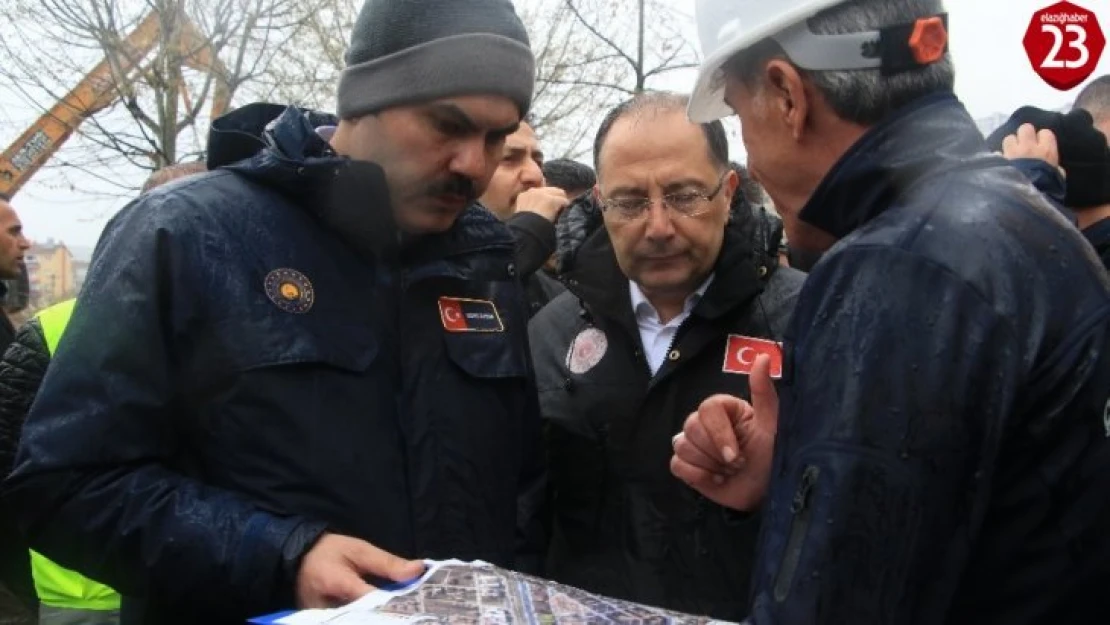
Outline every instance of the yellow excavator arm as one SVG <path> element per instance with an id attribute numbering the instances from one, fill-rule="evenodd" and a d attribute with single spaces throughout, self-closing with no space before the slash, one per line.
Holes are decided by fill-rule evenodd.
<path id="1" fill-rule="evenodd" d="M 99 63 L 66 95 L 23 132 L 0 156 L 0 194 L 12 197 L 47 161 L 72 134 L 83 121 L 112 104 L 121 94 L 117 80 L 125 81 L 141 61 L 158 43 L 160 32 L 160 20 L 157 13 L 152 12 L 143 19 L 138 26 L 124 41 L 115 63 L 118 74 L 113 71 L 113 64 L 107 57 Z M 211 113 L 213 118 L 225 113 L 230 103 L 227 69 L 200 36 L 193 25 L 185 20 L 178 45 L 191 52 L 184 58 L 187 66 L 211 72 L 214 78 Z"/>

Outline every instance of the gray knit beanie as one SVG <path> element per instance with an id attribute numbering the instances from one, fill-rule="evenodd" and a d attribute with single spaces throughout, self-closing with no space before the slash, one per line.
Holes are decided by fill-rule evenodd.
<path id="1" fill-rule="evenodd" d="M 534 88 L 535 64 L 527 33 L 510 0 L 366 0 L 355 24 L 344 70 L 339 81 L 337 111 L 341 118 L 350 119 L 392 107 L 459 95 L 499 95 L 517 102 L 522 116 L 529 111 Z"/>

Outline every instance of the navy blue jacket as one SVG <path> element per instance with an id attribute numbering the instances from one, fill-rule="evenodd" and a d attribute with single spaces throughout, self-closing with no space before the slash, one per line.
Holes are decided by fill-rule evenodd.
<path id="1" fill-rule="evenodd" d="M 465 211 L 449 232 L 404 241 L 385 226 L 391 214 L 380 168 L 334 156 L 303 113 L 288 108 L 265 135 L 265 148 L 249 160 L 160 188 L 127 206 L 107 227 L 69 325 L 28 419 L 9 494 L 35 549 L 122 591 L 124 623 L 242 623 L 245 617 L 294 607 L 293 588 L 300 557 L 324 529 L 358 537 L 405 557 L 481 559 L 513 566 L 518 534 L 517 495 L 534 486 L 540 421 L 526 333 L 527 314 L 513 259 L 514 242 L 506 227 L 477 205 Z M 472 322 L 491 332 L 449 332 L 438 301 L 443 296 L 490 302 L 472 305 L 497 317 Z M 257 129 L 282 109 L 250 107 L 229 125 Z"/>
<path id="2" fill-rule="evenodd" d="M 778 434 L 754 586 L 752 622 L 761 625 L 883 624 L 888 625 L 1105 623 L 1110 565 L 1110 283 L 1092 249 L 1021 173 L 998 156 L 988 155 L 970 117 L 953 95 L 925 98 L 868 131 L 825 177 L 800 217 L 841 239 L 814 268 L 802 289 L 788 335 Z"/>

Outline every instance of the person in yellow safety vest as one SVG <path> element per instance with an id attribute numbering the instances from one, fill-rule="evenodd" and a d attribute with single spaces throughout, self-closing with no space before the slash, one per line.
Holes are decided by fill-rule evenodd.
<path id="1" fill-rule="evenodd" d="M 75 300 L 71 299 L 45 309 L 21 328 L 0 363 L 0 393 L 5 397 L 0 409 L 0 421 L 4 424 L 0 434 L 0 474 L 5 475 L 10 472 L 18 435 L 27 412 L 74 309 Z M 114 625 L 119 623 L 120 595 L 112 589 L 65 568 L 32 550 L 30 554 L 32 576 L 39 602 L 39 625 Z"/>
<path id="2" fill-rule="evenodd" d="M 18 331 L 12 344 L 0 360 L 0 482 L 11 472 L 24 420 L 46 373 L 47 368 L 73 312 L 76 299 L 71 299 L 42 310 Z M 33 550 L 30 554 L 30 565 L 36 593 L 40 602 L 39 625 L 119 625 L 121 596 L 112 588 L 64 568 Z M 143 185 L 142 194 L 171 181 L 206 171 L 204 162 L 191 162 L 172 165 L 154 172 Z"/>

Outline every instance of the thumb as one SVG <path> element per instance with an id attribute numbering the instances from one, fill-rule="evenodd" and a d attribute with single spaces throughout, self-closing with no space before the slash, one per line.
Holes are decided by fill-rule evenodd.
<path id="1" fill-rule="evenodd" d="M 397 582 L 409 581 L 423 574 L 425 570 L 424 562 L 417 560 L 407 560 L 382 550 L 368 543 L 362 543 L 362 547 L 354 553 L 352 559 L 360 571 L 378 577 Z"/>
<path id="2" fill-rule="evenodd" d="M 771 358 L 768 354 L 760 354 L 755 360 L 749 381 L 753 407 L 756 419 L 762 423 L 773 422 L 777 423 L 777 419 L 779 408 L 779 401 L 773 381 L 770 374 Z"/>

